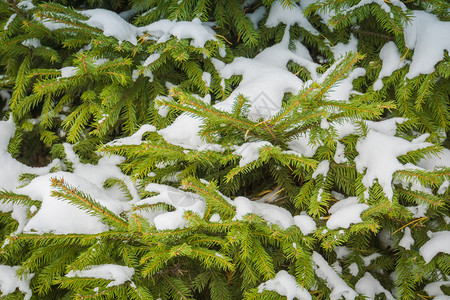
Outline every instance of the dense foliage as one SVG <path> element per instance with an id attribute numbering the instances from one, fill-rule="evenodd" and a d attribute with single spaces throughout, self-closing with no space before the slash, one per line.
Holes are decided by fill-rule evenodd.
<path id="1" fill-rule="evenodd" d="M 0 182 L 0 267 L 12 266 L 25 285 L 9 290 L 0 282 L 0 291 L 8 297 L 46 299 L 72 298 L 125 299 L 364 299 L 417 299 L 450 295 L 449 216 L 450 53 L 449 4 L 444 0 L 414 1 L 333 1 L 207 0 L 22 1 L 0 1 L 0 109 L 0 161 L 6 169 Z"/>

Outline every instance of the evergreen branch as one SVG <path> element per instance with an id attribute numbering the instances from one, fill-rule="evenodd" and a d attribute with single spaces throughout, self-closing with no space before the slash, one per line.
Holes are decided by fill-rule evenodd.
<path id="1" fill-rule="evenodd" d="M 91 198 L 91 197 L 80 192 L 76 189 L 70 186 L 62 179 L 52 178 L 52 187 L 56 188 L 59 191 L 53 191 L 52 195 L 62 200 L 70 201 L 76 206 L 88 212 L 89 214 L 100 217 L 108 223 L 115 227 L 123 229 L 128 229 L 128 223 L 114 213 Z"/>
<path id="2" fill-rule="evenodd" d="M 185 188 L 193 191 L 203 197 L 207 202 L 211 206 L 216 208 L 223 219 L 228 219 L 235 215 L 235 210 L 233 206 L 221 195 L 217 191 L 215 185 L 211 184 L 207 185 L 203 183 L 198 179 L 192 177 L 190 178 L 183 179 L 182 184 Z"/>
<path id="3" fill-rule="evenodd" d="M 10 203 L 27 206 L 30 207 L 34 205 L 35 206 L 39 208 L 42 204 L 41 201 L 33 200 L 28 196 L 27 195 L 23 195 L 17 194 L 3 190 L 4 191 L 0 191 L 0 201 L 4 202 L 5 203 Z"/>

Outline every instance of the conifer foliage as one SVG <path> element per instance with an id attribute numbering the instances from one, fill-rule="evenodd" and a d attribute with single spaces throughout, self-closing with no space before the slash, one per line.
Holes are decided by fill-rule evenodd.
<path id="1" fill-rule="evenodd" d="M 198 0 L 62 1 L 0 1 L 0 118 L 0 240 L 0 294 L 7 299 L 428 299 L 443 299 L 450 296 L 450 213 L 449 208 L 450 156 L 449 144 L 450 124 L 450 7 L 445 0 L 413 1 L 346 0 L 340 1 Z"/>

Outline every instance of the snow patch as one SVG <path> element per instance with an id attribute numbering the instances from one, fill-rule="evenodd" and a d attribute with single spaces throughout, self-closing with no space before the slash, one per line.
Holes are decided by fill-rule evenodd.
<path id="1" fill-rule="evenodd" d="M 308 291 L 302 287 L 297 284 L 295 277 L 291 275 L 285 270 L 280 270 L 274 278 L 267 281 L 258 286 L 258 292 L 261 293 L 265 290 L 274 291 L 283 296 L 286 296 L 286 300 L 294 300 L 294 298 L 301 300 L 307 300 L 312 298 Z"/>
<path id="2" fill-rule="evenodd" d="M 331 229 L 344 228 L 349 228 L 351 224 L 354 224 L 362 222 L 360 215 L 363 211 L 370 207 L 366 204 L 360 204 L 357 197 L 350 197 L 339 201 L 330 207 L 329 212 L 331 215 L 326 224 L 327 228 Z"/>
<path id="3" fill-rule="evenodd" d="M 72 278 L 75 277 L 88 277 L 101 279 L 112 280 L 106 287 L 110 287 L 120 285 L 126 282 L 126 281 L 130 281 L 135 272 L 133 268 L 129 268 L 129 267 L 111 264 L 106 264 L 102 265 L 92 266 L 85 270 L 73 270 L 66 274 L 66 277 Z"/>
<path id="4" fill-rule="evenodd" d="M 444 58 L 444 50 L 450 52 L 450 22 L 444 22 L 439 20 L 438 17 L 430 13 L 423 11 L 413 10 L 413 17 L 410 23 L 408 23 L 404 29 L 405 46 L 414 50 L 409 72 L 406 77 L 410 79 L 422 74 L 431 74 L 435 69 L 435 65 Z"/>
<path id="5" fill-rule="evenodd" d="M 29 285 L 31 280 L 34 276 L 34 274 L 25 274 L 23 278 L 19 279 L 16 274 L 16 273 L 20 267 L 18 266 L 14 266 L 0 265 L 0 290 L 3 296 L 13 293 L 18 289 L 21 292 L 25 294 L 23 299 L 27 300 L 31 298 L 32 294 L 32 290 L 31 290 Z"/>
<path id="6" fill-rule="evenodd" d="M 440 252 L 450 254 L 450 231 L 440 231 L 438 232 L 433 232 L 431 238 L 418 250 L 424 259 L 427 264 Z"/>
<path id="7" fill-rule="evenodd" d="M 321 278 L 326 281 L 327 285 L 331 290 L 330 299 L 333 300 L 341 299 L 342 298 L 350 300 L 351 299 L 355 299 L 358 294 L 351 288 L 345 282 L 327 262 L 320 254 L 314 251 L 312 257 L 315 267 L 316 274 Z"/>

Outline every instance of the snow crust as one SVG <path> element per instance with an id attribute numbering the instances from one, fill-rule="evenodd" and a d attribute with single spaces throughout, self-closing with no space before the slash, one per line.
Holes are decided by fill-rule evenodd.
<path id="1" fill-rule="evenodd" d="M 258 286 L 258 292 L 260 293 L 266 290 L 270 291 L 274 291 L 283 296 L 286 296 L 286 300 L 292 300 L 295 298 L 301 300 L 308 300 L 312 298 L 308 291 L 302 287 L 298 285 L 296 281 L 294 276 L 290 275 L 287 271 L 281 269 L 274 278 L 267 281 Z"/>
<path id="2" fill-rule="evenodd" d="M 14 20 L 17 16 L 17 14 L 15 13 L 11 15 L 5 25 L 3 29 L 6 30 L 8 29 L 10 25 Z"/>
<path id="3" fill-rule="evenodd" d="M 72 278 L 75 277 L 88 277 L 101 279 L 112 280 L 106 287 L 121 285 L 127 281 L 131 281 L 132 276 L 134 275 L 135 271 L 134 269 L 129 267 L 111 264 L 105 264 L 103 265 L 92 266 L 85 270 L 73 270 L 66 274 L 66 277 Z"/>
<path id="4" fill-rule="evenodd" d="M 32 291 L 29 286 L 31 280 L 34 276 L 34 274 L 27 274 L 21 279 L 17 277 L 16 273 L 20 266 L 14 266 L 0 265 L 0 290 L 2 295 L 5 296 L 12 293 L 17 289 L 21 292 L 25 294 L 23 299 L 27 300 L 31 298 L 32 294 Z"/>
<path id="5" fill-rule="evenodd" d="M 309 142 L 310 135 L 309 132 L 304 133 L 304 134 L 297 137 L 293 139 L 288 142 L 288 146 L 292 151 L 298 155 L 303 156 L 310 157 L 314 156 L 315 153 L 319 146 L 320 145 L 314 145 Z"/>
<path id="6" fill-rule="evenodd" d="M 265 49 L 252 59 L 248 58 L 240 57 L 235 58 L 232 63 L 226 64 L 217 60 L 213 60 L 217 69 L 222 77 L 227 79 L 234 75 L 242 75 L 242 80 L 236 89 L 234 89 L 227 99 L 214 105 L 215 108 L 226 112 L 231 112 L 234 103 L 237 97 L 242 95 L 248 98 L 250 106 L 248 117 L 253 120 L 264 119 L 268 119 L 277 113 L 281 108 L 283 96 L 287 93 L 297 94 L 299 90 L 303 87 L 303 82 L 296 76 L 287 69 L 288 62 L 292 61 L 304 67 L 310 72 L 313 79 L 317 78 L 316 69 L 319 65 L 310 60 L 310 56 L 301 51 L 295 53 L 289 49 L 289 27 L 287 27 L 283 38 L 281 42 L 271 47 Z M 201 139 L 198 134 L 204 122 L 185 113 L 177 118 L 173 123 L 165 128 L 157 131 L 167 141 L 173 144 L 182 146 L 191 149 L 197 149 L 205 143 Z"/>

